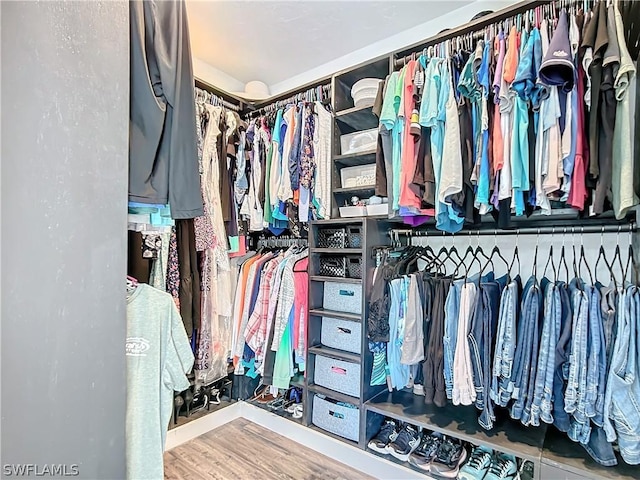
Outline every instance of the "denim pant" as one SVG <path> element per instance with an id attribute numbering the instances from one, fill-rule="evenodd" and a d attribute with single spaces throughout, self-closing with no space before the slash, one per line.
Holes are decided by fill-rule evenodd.
<path id="1" fill-rule="evenodd" d="M 618 329 L 606 391 L 605 409 L 613 422 L 614 430 L 606 417 L 604 426 L 608 441 L 613 441 L 617 437 L 621 455 L 626 463 L 633 465 L 640 464 L 640 378 L 637 373 L 638 353 L 637 349 L 639 333 L 640 297 L 637 286 L 628 286 L 625 291 L 619 304 Z"/>
<path id="2" fill-rule="evenodd" d="M 581 280 L 576 279 L 571 282 L 573 312 L 570 363 L 567 388 L 565 394 L 565 411 L 575 417 L 581 423 L 586 423 L 586 416 L 584 411 L 578 412 L 578 405 L 584 406 L 583 398 L 586 392 L 587 362 L 587 337 L 589 301 L 591 287 L 584 285 Z"/>
<path id="3" fill-rule="evenodd" d="M 518 339 L 514 364 L 514 371 L 512 377 L 512 397 L 516 400 L 511 408 L 511 417 L 516 420 L 520 420 L 525 425 L 529 425 L 531 406 L 533 398 L 534 374 L 532 375 L 532 365 L 536 365 L 539 345 L 539 322 L 541 314 L 541 293 L 535 277 L 531 277 L 527 282 L 524 290 L 521 311 L 521 317 L 518 330 Z"/>
<path id="4" fill-rule="evenodd" d="M 443 334 L 444 357 L 444 374 L 447 399 L 451 400 L 452 396 L 453 382 L 453 363 L 457 333 L 458 320 L 460 304 L 460 293 L 464 280 L 457 280 L 453 282 L 446 299 L 445 306 L 444 335 Z"/>
<path id="5" fill-rule="evenodd" d="M 520 298 L 522 290 L 520 278 L 516 277 L 503 291 L 501 297 L 494 358 L 490 396 L 494 403 L 505 408 L 511 398 L 511 391 L 507 389 L 512 373 L 516 343 L 516 320 L 520 315 Z"/>
<path id="6" fill-rule="evenodd" d="M 469 334 L 469 343 L 471 354 L 471 359 L 476 397 L 475 404 L 482 412 L 479 418 L 480 425 L 486 429 L 492 429 L 495 417 L 493 413 L 493 405 L 489 396 L 489 391 L 491 371 L 491 349 L 495 335 L 498 319 L 501 284 L 497 282 L 481 283 L 478 295 L 478 300 L 471 330 Z"/>
<path id="7" fill-rule="evenodd" d="M 587 382 L 585 402 L 585 410 L 587 417 L 591 419 L 597 426 L 603 426 L 604 391 L 606 374 L 606 351 L 604 335 L 603 322 L 601 311 L 601 301 L 600 290 L 592 287 L 591 292 L 589 318 L 588 353 L 587 372 Z"/>
<path id="8" fill-rule="evenodd" d="M 387 347 L 387 361 L 393 388 L 401 389 L 405 388 L 409 382 L 409 366 L 401 364 L 401 349 L 404 332 L 404 311 L 406 304 L 406 300 L 407 286 L 404 278 L 395 279 L 390 282 L 390 292 L 391 302 L 389 316 L 390 335 Z"/>
<path id="9" fill-rule="evenodd" d="M 534 397 L 532 402 L 530 423 L 535 426 L 539 426 L 541 420 L 549 424 L 553 423 L 552 410 L 552 396 L 555 366 L 555 353 L 559 337 L 562 311 L 561 307 L 559 287 L 553 282 L 543 279 L 542 286 L 544 293 L 543 327 L 540 343 L 540 348 L 535 378 Z"/>
<path id="10" fill-rule="evenodd" d="M 570 416 L 564 409 L 564 394 L 568 379 L 569 365 L 570 344 L 572 332 L 572 319 L 573 315 L 570 291 L 567 284 L 561 283 L 559 286 L 561 309 L 561 331 L 559 339 L 557 343 L 555 355 L 555 371 L 553 387 L 553 423 L 556 428 L 562 432 L 568 432 L 570 425 Z"/>

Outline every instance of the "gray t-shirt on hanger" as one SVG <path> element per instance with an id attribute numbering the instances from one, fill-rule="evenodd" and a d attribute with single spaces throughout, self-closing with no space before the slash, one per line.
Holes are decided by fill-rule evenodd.
<path id="1" fill-rule="evenodd" d="M 172 411 L 174 391 L 182 391 L 190 387 L 186 375 L 193 366 L 194 356 L 181 318 L 173 299 L 169 294 L 145 284 L 139 284 L 127 300 L 126 374 L 127 378 L 126 435 L 126 454 L 127 480 L 164 479 L 163 456 L 166 434 Z"/>

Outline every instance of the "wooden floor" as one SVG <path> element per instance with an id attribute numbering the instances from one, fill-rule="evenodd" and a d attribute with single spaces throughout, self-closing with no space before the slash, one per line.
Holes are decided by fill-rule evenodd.
<path id="1" fill-rule="evenodd" d="M 372 478 L 360 472 L 245 419 L 236 419 L 210 432 L 177 447 L 165 453 L 164 458 L 165 478 L 174 480 L 191 479 L 250 480 L 270 480 L 274 479 L 311 480 L 339 479 L 346 480 L 363 480 Z"/>

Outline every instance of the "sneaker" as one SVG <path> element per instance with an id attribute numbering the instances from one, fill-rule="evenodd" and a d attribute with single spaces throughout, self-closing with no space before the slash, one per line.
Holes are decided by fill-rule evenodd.
<path id="1" fill-rule="evenodd" d="M 413 393 L 414 395 L 425 396 L 425 393 L 424 386 L 420 384 L 414 384 L 413 389 Z"/>
<path id="2" fill-rule="evenodd" d="M 433 433 L 429 435 L 424 434 L 420 443 L 414 452 L 410 455 L 409 462 L 411 464 L 422 470 L 429 470 L 431 461 L 433 460 L 440 445 L 443 440 L 443 436 L 437 433 Z"/>
<path id="3" fill-rule="evenodd" d="M 533 480 L 534 476 L 534 464 L 530 461 L 524 461 L 521 465 L 519 470 L 519 474 L 516 478 L 519 476 L 520 480 Z"/>
<path id="4" fill-rule="evenodd" d="M 390 443 L 388 447 L 388 450 L 390 454 L 399 460 L 407 462 L 411 454 L 419 445 L 420 441 L 420 436 L 416 427 L 409 424 L 405 424 L 398 434 L 395 440 Z"/>
<path id="5" fill-rule="evenodd" d="M 498 454 L 494 459 L 487 474 L 484 478 L 484 480 L 514 480 L 517 474 L 517 464 L 514 455 Z"/>
<path id="6" fill-rule="evenodd" d="M 458 475 L 458 480 L 478 480 L 483 479 L 489 470 L 492 462 L 492 450 L 481 446 L 474 449 L 468 462 L 460 468 L 460 471 Z"/>
<path id="7" fill-rule="evenodd" d="M 432 475 L 445 478 L 454 478 L 459 474 L 460 467 L 467 457 L 467 452 L 462 443 L 458 440 L 450 438 L 445 438 L 441 443 L 431 464 L 429 470 Z"/>
<path id="8" fill-rule="evenodd" d="M 372 450 L 378 453 L 385 454 L 389 454 L 388 445 L 395 440 L 398 436 L 399 425 L 394 419 L 387 419 L 376 436 L 368 443 L 368 447 Z"/>

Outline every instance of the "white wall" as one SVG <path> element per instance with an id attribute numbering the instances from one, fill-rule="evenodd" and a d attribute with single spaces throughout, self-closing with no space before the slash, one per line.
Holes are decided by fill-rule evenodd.
<path id="1" fill-rule="evenodd" d="M 518 2 L 514 0 L 480 0 L 460 8 L 456 8 L 456 1 L 452 0 L 452 11 L 444 15 L 374 43 L 370 45 L 283 81 L 270 86 L 271 94 L 276 95 L 321 78 L 329 76 L 337 72 L 381 56 L 390 54 L 394 51 L 403 49 L 410 45 L 423 41 L 435 35 L 443 29 L 457 27 L 467 22 L 476 14 L 485 10 L 500 10 Z"/>
<path id="2" fill-rule="evenodd" d="M 212 85 L 220 89 L 231 93 L 236 92 L 242 92 L 244 89 L 244 83 L 211 65 L 195 57 L 192 58 L 193 66 L 193 71 L 194 77 Z"/>

